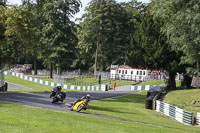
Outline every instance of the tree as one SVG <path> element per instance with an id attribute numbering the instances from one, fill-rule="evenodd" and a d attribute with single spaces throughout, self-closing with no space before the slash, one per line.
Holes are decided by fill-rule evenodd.
<path id="1" fill-rule="evenodd" d="M 200 59 L 200 30 L 199 32 L 200 24 L 200 18 L 199 20 L 200 14 L 199 12 L 200 8 L 200 1 L 196 0 L 186 0 L 188 1 L 182 0 L 169 0 L 165 1 L 157 0 L 152 0 L 155 4 L 154 8 L 154 12 L 153 12 L 155 16 L 159 16 L 166 22 L 163 26 L 162 31 L 163 32 L 168 36 L 168 41 L 171 45 L 172 48 L 177 51 L 181 51 L 185 54 L 182 58 L 182 63 L 184 64 L 189 63 L 193 65 Z"/>
<path id="2" fill-rule="evenodd" d="M 33 51 L 38 51 L 37 47 L 36 46 L 37 39 L 35 38 L 36 30 L 35 15 L 33 11 L 28 8 L 22 7 L 24 6 L 20 6 L 18 7 L 14 6 L 12 7 L 7 9 L 6 11 L 6 15 L 5 26 L 6 26 L 5 35 L 7 38 L 7 45 L 11 45 L 15 47 L 14 48 L 12 52 L 16 54 L 16 57 L 26 59 L 33 57 L 36 57 L 37 53 L 36 55 Z"/>
<path id="3" fill-rule="evenodd" d="M 180 65 L 180 59 L 183 55 L 182 52 L 175 51 L 171 49 L 169 42 L 168 43 L 166 34 L 162 33 L 161 30 L 162 27 L 165 23 L 161 18 L 153 16 L 151 12 L 154 5 L 151 3 L 145 8 L 145 12 L 143 16 L 142 20 L 140 24 L 140 29 L 138 32 L 139 36 L 135 39 L 135 43 L 131 46 L 136 49 L 137 49 L 136 52 L 138 52 L 142 61 L 140 65 L 146 68 L 153 70 L 167 71 L 169 73 L 168 88 L 171 89 L 175 89 L 176 87 L 175 76 L 177 72 L 181 72 L 185 71 L 185 67 L 184 65 Z M 131 51 L 130 55 L 134 56 Z"/>
<path id="4" fill-rule="evenodd" d="M 0 6 L 2 6 L 6 7 L 7 0 L 0 0 Z"/>
<path id="5" fill-rule="evenodd" d="M 5 12 L 6 8 L 5 7 L 0 5 L 0 69 L 2 66 L 4 61 L 3 61 L 5 57 L 6 52 L 3 51 L 5 50 L 3 50 L 6 43 L 5 34 L 4 36 L 5 28 L 5 20 L 4 22 L 5 18 Z"/>
<path id="6" fill-rule="evenodd" d="M 126 17 L 124 8 L 113 0 L 92 0 L 86 9 L 86 13 L 82 16 L 80 24 L 78 28 L 78 37 L 79 41 L 78 48 L 80 49 L 80 53 L 83 57 L 82 62 L 83 63 L 87 64 L 90 69 L 94 70 L 94 74 L 95 73 L 97 69 L 101 71 L 102 70 L 107 70 L 109 69 L 111 64 L 121 64 L 124 59 L 125 56 L 128 43 L 127 44 L 126 28 L 123 28 L 126 26 L 126 22 L 127 18 Z"/>
<path id="7" fill-rule="evenodd" d="M 43 11 L 43 6 L 45 2 L 45 0 L 22 0 L 22 7 L 26 9 L 32 13 L 33 14 L 31 20 L 33 27 L 32 27 L 34 31 L 33 33 L 32 31 L 32 39 L 34 39 L 35 40 L 31 40 L 34 42 L 32 46 L 32 47 L 29 52 L 32 56 L 32 58 L 34 66 L 34 75 L 37 75 L 37 63 L 40 57 L 39 55 L 41 54 L 41 49 L 42 44 L 40 40 L 41 36 L 42 33 L 41 33 L 43 18 L 41 15 Z"/>
<path id="8" fill-rule="evenodd" d="M 24 58 L 26 54 L 28 49 L 31 44 L 29 39 L 31 38 L 31 33 L 29 17 L 31 18 L 33 16 L 27 11 L 20 7 L 11 7 L 9 8 L 1 6 L 0 8 L 1 12 L 0 19 L 1 17 L 0 25 L 1 33 L 0 42 L 1 47 L 1 51 L 2 67 L 8 64 L 17 63 L 20 59 Z"/>
<path id="9" fill-rule="evenodd" d="M 128 18 L 126 22 L 127 22 L 127 26 L 126 28 L 128 32 L 128 39 L 129 43 L 127 51 L 127 61 L 128 65 L 134 68 L 145 68 L 145 66 L 142 54 L 143 53 L 143 49 L 141 47 L 142 43 L 141 42 L 140 31 L 141 33 L 140 26 L 140 25 L 142 21 L 146 5 L 141 2 L 138 2 L 137 0 L 133 0 L 127 3 L 122 3 L 123 8 L 127 9 L 126 10 L 126 12 L 127 18 Z"/>
<path id="10" fill-rule="evenodd" d="M 59 0 L 55 1 L 49 1 L 44 4 L 43 9 L 44 12 L 42 14 L 43 19 L 42 28 L 42 34 L 41 41 L 43 45 L 42 57 L 46 66 L 51 66 L 56 65 L 58 74 L 60 74 L 62 68 L 70 67 L 70 66 L 75 58 L 76 58 L 75 53 L 75 48 L 77 43 L 77 39 L 75 33 L 75 26 L 74 22 L 70 21 L 70 17 L 71 17 L 76 13 L 79 11 L 80 1 L 76 0 L 67 0 L 69 1 L 62 0 Z"/>

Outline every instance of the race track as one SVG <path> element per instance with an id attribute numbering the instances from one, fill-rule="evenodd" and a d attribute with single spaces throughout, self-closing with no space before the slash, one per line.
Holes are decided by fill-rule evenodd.
<path id="1" fill-rule="evenodd" d="M 64 111 L 68 112 L 69 110 L 68 105 L 69 107 L 70 103 L 87 94 L 90 94 L 91 96 L 91 102 L 94 100 L 99 100 L 103 99 L 116 97 L 130 94 L 135 93 L 137 93 L 137 91 L 109 91 L 105 92 L 67 92 L 66 94 L 66 98 L 63 102 L 55 103 L 56 104 L 51 103 L 52 99 L 49 98 L 50 93 L 20 93 L 12 92 L 4 93 L 0 93 L 0 101 L 4 101 L 13 103 L 18 104 L 33 106 L 38 107 L 50 109 Z"/>

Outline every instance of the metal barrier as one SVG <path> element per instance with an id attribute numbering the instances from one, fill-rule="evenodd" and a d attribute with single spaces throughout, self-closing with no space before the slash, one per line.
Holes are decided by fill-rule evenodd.
<path id="1" fill-rule="evenodd" d="M 64 84 L 64 76 L 59 75 L 55 74 L 54 73 L 53 78 L 54 83 L 57 83 Z"/>
<path id="2" fill-rule="evenodd" d="M 147 80 L 147 77 L 145 76 L 131 75 L 119 74 L 121 75 L 117 74 L 111 74 L 110 77 L 111 79 L 122 80 L 126 80 L 138 82 L 142 82 Z"/>
<path id="3" fill-rule="evenodd" d="M 2 70 L 0 70 L 0 87 L 4 86 L 5 77 L 4 76 L 4 71 Z"/>
<path id="4" fill-rule="evenodd" d="M 102 85 L 94 86 L 81 86 L 69 85 L 58 83 L 51 82 L 43 80 L 42 80 L 35 78 L 27 76 L 26 76 L 22 74 L 11 72 L 5 72 L 5 75 L 10 75 L 14 76 L 30 81 L 45 85 L 54 86 L 52 87 L 58 86 L 62 86 L 62 88 L 67 89 L 73 90 L 77 90 L 92 91 L 106 91 L 106 86 L 101 84 Z"/>
<path id="5" fill-rule="evenodd" d="M 189 112 L 177 107 L 163 102 L 158 100 L 156 100 L 156 111 L 168 116 L 182 123 L 189 125 L 194 125 L 194 119 L 193 112 Z"/>
<path id="6" fill-rule="evenodd" d="M 197 123 L 195 124 L 200 126 L 200 112 L 197 112 L 196 122 Z"/>
<path id="7" fill-rule="evenodd" d="M 131 91 L 140 90 L 149 90 L 153 88 L 153 87 L 157 85 L 151 85 L 137 86 L 131 85 L 130 91 L 131 89 Z"/>
<path id="8" fill-rule="evenodd" d="M 5 81 L 5 77 L 4 72 L 3 70 L 0 70 L 0 91 L 7 91 L 8 85 Z"/>

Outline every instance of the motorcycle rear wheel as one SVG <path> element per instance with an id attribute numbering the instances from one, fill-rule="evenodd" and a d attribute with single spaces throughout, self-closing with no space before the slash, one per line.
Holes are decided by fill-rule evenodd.
<path id="1" fill-rule="evenodd" d="M 53 103 L 58 102 L 57 98 L 53 98 L 52 104 Z"/>
<path id="2" fill-rule="evenodd" d="M 73 105 L 70 109 L 70 111 L 73 111 L 73 107 L 74 107 Z"/>

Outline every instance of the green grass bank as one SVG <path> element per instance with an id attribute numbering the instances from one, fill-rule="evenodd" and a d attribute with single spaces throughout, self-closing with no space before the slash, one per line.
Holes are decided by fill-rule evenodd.
<path id="1" fill-rule="evenodd" d="M 0 121 L 0 131 L 2 132 L 11 133 L 15 132 L 26 133 L 28 132 L 33 133 L 53 133 L 58 132 L 62 133 L 71 132 L 76 133 L 80 132 L 109 133 L 130 133 L 134 132 L 139 133 L 158 133 L 195 133 L 200 132 L 200 128 L 192 126 L 184 125 L 166 116 L 151 110 L 146 110 L 145 105 L 146 91 L 121 97 L 120 97 L 91 102 L 89 109 L 83 112 L 91 113 L 100 116 L 100 118 L 95 116 L 90 116 L 78 113 L 57 111 L 53 110 L 45 109 L 34 107 L 19 105 L 12 104 L 4 102 L 0 102 L 0 112 L 1 116 Z M 32 88 L 30 92 L 43 92 L 51 90 L 51 86 L 47 86 L 32 82 L 21 79 L 13 76 L 6 76 L 6 81 Z"/>
<path id="2" fill-rule="evenodd" d="M 183 109 L 188 111 L 193 112 L 196 114 L 196 112 L 200 112 L 200 104 L 191 104 L 192 101 L 200 101 L 200 89 L 184 89 L 182 90 L 176 90 L 168 92 L 169 93 L 165 96 L 164 101 L 165 102 L 166 102 L 173 105 L 177 106 Z"/>
<path id="3" fill-rule="evenodd" d="M 130 133 L 134 132 L 139 133 L 158 133 L 195 133 L 200 131 L 199 127 L 188 126 L 183 124 L 179 123 L 172 119 L 154 111 L 144 109 L 144 99 L 146 96 L 146 92 L 141 92 L 143 93 L 133 94 L 126 96 L 115 98 L 98 101 L 92 101 L 89 108 L 86 112 L 95 114 L 101 116 L 99 117 L 86 115 L 82 113 L 66 112 L 52 110 L 20 105 L 12 104 L 4 102 L 0 102 L 0 112 L 1 116 L 0 123 L 0 131 L 2 132 L 11 133 L 15 132 L 26 133 L 28 132 L 33 133 L 53 133 L 57 132 L 62 133 L 69 133 L 67 132 L 80 133 L 90 132 L 97 133 Z"/>

